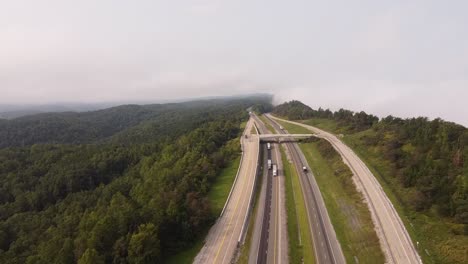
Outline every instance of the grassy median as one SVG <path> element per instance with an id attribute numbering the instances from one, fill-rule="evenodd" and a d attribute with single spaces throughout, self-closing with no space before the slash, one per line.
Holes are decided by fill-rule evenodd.
<path id="1" fill-rule="evenodd" d="M 271 133 L 276 133 L 276 131 L 272 126 L 267 118 L 263 115 L 261 115 L 260 118 L 263 122 L 267 128 L 269 130 L 270 130 Z"/>
<path id="2" fill-rule="evenodd" d="M 281 148 L 282 158 L 284 169 L 286 192 L 286 201 L 287 221 L 289 241 L 289 251 L 290 263 L 315 263 L 314 249 L 312 237 L 309 230 L 308 219 L 303 195 L 297 173 L 293 165 L 288 161 L 283 148 Z"/>
<path id="3" fill-rule="evenodd" d="M 348 263 L 354 263 L 356 259 L 361 263 L 384 263 L 385 259 L 384 255 L 380 247 L 379 240 L 375 231 L 370 212 L 366 204 L 363 200 L 362 194 L 357 191 L 352 179 L 352 173 L 348 167 L 343 162 L 340 156 L 326 140 L 316 138 L 315 142 L 307 143 L 301 143 L 300 146 L 314 174 L 320 189 L 328 211 L 329 215 L 342 248 L 343 252 Z"/>

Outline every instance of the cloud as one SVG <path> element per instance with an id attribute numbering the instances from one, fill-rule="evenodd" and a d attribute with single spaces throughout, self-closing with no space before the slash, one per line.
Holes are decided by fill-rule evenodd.
<path id="1" fill-rule="evenodd" d="M 285 2 L 277 1 L 243 0 L 231 2 L 210 0 L 140 1 L 136 3 L 125 1 L 45 1 L 19 0 L 3 4 L 0 14 L 0 94 L 0 103 L 76 101 L 93 102 L 99 101 L 154 100 L 259 92 L 272 92 L 280 99 L 299 99 L 315 107 L 321 106 L 336 109 L 342 107 L 373 112 L 380 115 L 393 114 L 402 116 L 425 115 L 432 117 L 440 116 L 466 124 L 467 115 L 463 109 L 468 93 L 466 86 L 468 78 L 468 19 L 463 12 L 468 6 L 465 2 L 447 4 L 437 1 L 406 1 L 400 0 L 388 2 L 362 1 L 358 6 L 355 2 L 334 0 L 325 2 L 301 1 Z"/>

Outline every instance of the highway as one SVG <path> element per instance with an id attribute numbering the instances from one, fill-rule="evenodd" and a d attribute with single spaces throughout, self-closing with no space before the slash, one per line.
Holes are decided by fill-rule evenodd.
<path id="1" fill-rule="evenodd" d="M 285 182 L 279 145 L 271 143 L 271 150 L 267 149 L 264 143 L 262 148 L 264 155 L 263 165 L 264 171 L 264 180 L 260 195 L 259 206 L 254 228 L 249 258 L 249 263 L 289 263 L 288 258 L 288 245 L 287 222 L 285 203 Z M 252 115 L 257 125 L 260 134 L 266 134 L 270 133 L 262 121 L 257 116 Z M 278 176 L 273 177 L 272 170 L 268 170 L 267 159 L 271 159 L 273 164 L 276 164 L 278 168 Z"/>
<path id="2" fill-rule="evenodd" d="M 250 134 L 251 129 L 254 124 L 254 120 L 250 118 L 245 128 L 244 133 L 241 138 L 241 143 L 243 150 L 243 155 L 237 176 L 222 214 L 210 230 L 205 240 L 205 244 L 196 257 L 194 263 L 204 264 L 207 263 L 230 263 L 234 260 L 241 238 L 241 234 L 245 233 L 244 224 L 246 222 L 254 187 L 258 163 L 259 147 L 259 140 L 258 135 Z M 246 133 L 247 138 L 243 137 Z"/>
<path id="3" fill-rule="evenodd" d="M 327 212 L 327 210 L 319 189 L 311 170 L 304 172 L 302 168 L 304 166 L 310 168 L 297 143 L 284 143 L 287 152 L 293 162 L 298 174 L 305 200 L 306 209 L 308 217 L 309 228 L 313 238 L 316 262 L 319 263 L 325 263 L 342 264 L 346 263 L 344 256 Z M 267 117 L 274 128 L 275 128 L 276 132 L 282 134 L 287 132 L 280 129 L 280 126 L 268 116 Z"/>
<path id="4" fill-rule="evenodd" d="M 357 187 L 363 194 L 369 207 L 374 224 L 383 250 L 386 256 L 387 263 L 422 263 L 420 256 L 415 248 L 401 219 L 379 183 L 371 172 L 353 151 L 334 135 L 312 126 L 307 125 L 300 123 L 282 119 L 269 115 L 268 117 L 304 127 L 315 133 L 319 137 L 323 138 L 329 141 L 340 154 L 345 162 L 351 169 L 354 175 L 353 180 Z"/>

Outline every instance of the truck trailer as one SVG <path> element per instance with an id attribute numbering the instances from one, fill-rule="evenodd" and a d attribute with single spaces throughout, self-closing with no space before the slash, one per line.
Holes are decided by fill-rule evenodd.
<path id="1" fill-rule="evenodd" d="M 271 144 L 269 143 L 267 143 L 267 149 L 270 150 L 271 148 Z"/>
<path id="2" fill-rule="evenodd" d="M 272 169 L 272 163 L 271 159 L 268 159 L 268 168 L 269 170 Z"/>
<path id="3" fill-rule="evenodd" d="M 277 176 L 277 166 L 275 165 L 273 165 L 273 176 Z"/>

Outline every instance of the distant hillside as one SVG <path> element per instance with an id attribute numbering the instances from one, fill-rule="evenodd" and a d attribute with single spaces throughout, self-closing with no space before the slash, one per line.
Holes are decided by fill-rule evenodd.
<path id="1" fill-rule="evenodd" d="M 121 142 L 126 142 L 122 139 L 127 135 L 129 142 L 137 139 L 141 141 L 148 141 L 159 135 L 175 133 L 182 125 L 187 131 L 204 122 L 208 122 L 220 115 L 238 108 L 239 104 L 248 107 L 253 103 L 257 104 L 258 100 L 245 99 L 221 100 L 202 100 L 183 103 L 145 105 L 127 105 L 89 112 L 80 112 L 46 113 L 22 117 L 0 123 L 0 147 L 17 146 L 26 146 L 39 143 L 68 143 L 72 144 L 83 143 L 103 142 L 107 140 L 112 140 L 112 136 L 119 137 Z M 139 134 L 134 133 L 137 128 Z M 141 134 L 144 130 L 147 134 Z"/>

